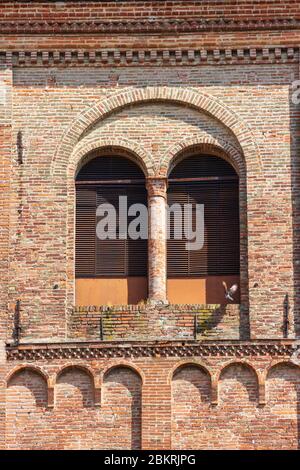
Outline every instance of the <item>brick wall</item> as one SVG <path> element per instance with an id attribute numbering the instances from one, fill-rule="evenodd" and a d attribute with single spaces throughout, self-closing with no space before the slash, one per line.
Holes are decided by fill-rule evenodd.
<path id="1" fill-rule="evenodd" d="M 5 346 L 4 342 L 6 337 L 7 331 L 8 293 L 9 277 L 9 214 L 10 192 L 10 175 L 11 159 L 10 155 L 11 147 L 11 136 L 12 128 L 11 124 L 12 102 L 12 71 L 10 67 L 0 68 L 0 280 L 0 376 L 0 449 L 5 445 L 5 375 L 6 371 L 5 362 Z"/>
<path id="2" fill-rule="evenodd" d="M 297 419 L 299 395 L 299 369 L 291 363 L 280 363 L 269 368 L 271 358 L 250 358 L 245 362 L 235 362 L 233 358 L 210 357 L 201 362 L 194 360 L 179 361 L 175 358 L 136 359 L 128 364 L 120 359 L 91 362 L 88 370 L 85 363 L 76 362 L 72 364 L 53 362 L 40 364 L 35 362 L 35 366 L 41 367 L 41 371 L 20 369 L 9 380 L 7 393 L 6 444 L 8 449 L 128 449 L 132 448 L 219 449 L 297 449 L 299 440 Z M 259 403 L 259 383 L 257 373 L 265 372 L 266 404 Z M 54 382 L 54 407 L 47 407 L 47 374 Z M 101 380 L 101 403 L 96 405 L 94 399 L 94 379 L 89 369 L 97 380 Z M 213 398 L 216 386 L 218 391 L 218 402 Z M 39 436 L 38 441 L 32 437 L 37 432 Z M 219 378 L 215 386 L 215 375 Z"/>
<path id="3" fill-rule="evenodd" d="M 136 306 L 108 307 L 100 308 L 96 306 L 84 307 L 76 307 L 68 312 L 67 327 L 67 338 L 81 340 L 103 340 L 107 341 L 124 340 L 128 341 L 137 340 L 181 340 L 206 339 L 240 339 L 241 325 L 241 315 L 240 306 L 235 304 L 223 305 L 172 305 L 153 308 Z M 243 334 L 248 338 L 246 330 Z"/>
<path id="4" fill-rule="evenodd" d="M 0 30 L 0 285 L 0 447 L 10 449 L 170 449 L 299 449 L 299 372 L 297 342 L 300 333 L 299 272 L 299 110 L 291 99 L 293 81 L 299 79 L 300 7 L 298 1 L 177 1 L 83 2 L 1 2 Z M 177 155 L 192 148 L 202 151 L 213 151 L 233 164 L 240 176 L 241 237 L 241 305 L 205 319 L 201 309 L 198 335 L 194 337 L 195 306 L 131 309 L 114 308 L 104 323 L 104 343 L 100 343 L 101 308 L 74 310 L 74 175 L 89 151 L 120 148 L 141 164 L 148 176 L 165 177 Z M 12 342 L 16 300 L 20 299 L 21 343 L 5 350 L 5 339 Z"/>
<path id="5" fill-rule="evenodd" d="M 249 14 L 255 18 L 292 18 L 299 15 L 299 3 L 295 0 L 284 1 L 280 0 L 254 1 L 244 0 L 237 2 L 233 0 L 219 0 L 201 1 L 189 0 L 167 1 L 156 0 L 144 1 L 105 1 L 100 3 L 96 2 L 73 2 L 69 0 L 65 2 L 37 1 L 27 2 L 19 1 L 13 2 L 3 1 L 2 7 L 5 21 L 24 20 L 32 20 L 37 21 L 41 19 L 55 21 L 61 20 L 65 21 L 71 19 L 82 21 L 90 19 L 96 15 L 101 18 L 118 19 L 157 17 L 162 18 L 185 18 L 189 19 L 194 16 L 203 17 L 207 19 L 224 17 L 229 18 L 249 18 Z"/>
<path id="6" fill-rule="evenodd" d="M 288 294 L 290 309 L 290 335 L 298 328 L 299 312 L 293 309 L 294 293 L 293 266 L 293 233 L 292 208 L 291 165 L 296 159 L 295 149 L 291 145 L 298 108 L 290 100 L 291 84 L 298 75 L 298 66 L 281 64 L 235 67 L 227 66 L 225 75 L 223 67 L 190 67 L 149 69 L 119 69 L 118 87 L 111 86 L 110 77 L 116 71 L 107 69 L 51 69 L 51 73 L 56 77 L 56 86 L 47 88 L 49 69 L 33 68 L 16 69 L 14 73 L 13 110 L 14 114 L 13 142 L 21 128 L 25 146 L 24 165 L 16 164 L 16 149 L 12 151 L 14 178 L 12 184 L 13 205 L 11 215 L 11 234 L 20 231 L 20 237 L 11 241 L 11 274 L 14 280 L 10 291 L 12 304 L 22 292 L 22 321 L 24 337 L 63 337 L 65 333 L 65 302 L 69 308 L 74 304 L 73 262 L 74 258 L 74 183 L 74 172 L 88 149 L 109 145 L 127 147 L 137 153 L 141 161 L 147 160 L 148 171 L 166 171 L 174 149 L 206 141 L 222 146 L 226 143 L 225 153 L 231 149 L 233 157 L 240 166 L 242 234 L 241 246 L 242 264 L 242 303 L 246 305 L 248 292 L 250 303 L 251 333 L 253 337 L 283 337 L 284 298 Z M 187 93 L 185 106 L 169 98 L 175 86 L 179 91 L 188 88 L 192 100 L 203 93 L 210 96 L 215 107 L 219 104 L 230 113 L 228 119 L 237 117 L 238 127 L 245 123 L 249 130 L 254 148 L 243 164 L 242 150 L 244 129 L 238 137 L 228 130 L 228 125 L 212 115 L 208 118 L 206 109 L 191 109 Z M 97 106 L 103 99 L 111 108 L 108 116 L 93 117 L 87 132 L 75 130 L 81 114 L 91 109 L 91 116 L 97 116 Z M 159 104 L 147 102 L 147 96 L 133 105 L 135 90 L 145 94 L 144 85 L 157 90 Z M 73 142 L 62 139 L 72 122 L 74 127 L 65 138 L 79 131 Z M 125 97 L 129 104 L 118 105 Z M 72 145 L 68 153 L 63 150 Z M 53 290 L 55 283 L 60 288 Z M 251 146 L 247 142 L 245 151 Z M 20 205 L 24 209 L 18 214 Z"/>
<path id="7" fill-rule="evenodd" d="M 93 2 L 43 2 L 1 2 L 1 29 L 0 48 L 6 50 L 19 48 L 24 51 L 24 38 L 26 42 L 25 50 L 73 48 L 90 49 L 102 47 L 107 48 L 124 48 L 124 34 L 126 34 L 126 47 L 137 49 L 144 47 L 162 48 L 183 47 L 190 48 L 208 45 L 212 47 L 230 47 L 233 43 L 237 46 L 266 46 L 282 44 L 298 46 L 297 28 L 300 15 L 300 9 L 298 1 L 273 0 L 252 2 L 248 0 L 238 2 L 234 1 L 167 1 L 153 0 L 155 1 Z M 120 19 L 128 23 L 120 27 Z M 159 30 L 161 35 L 153 34 Z M 184 34 L 185 31 L 194 34 Z M 181 21 L 183 25 L 177 24 Z"/>

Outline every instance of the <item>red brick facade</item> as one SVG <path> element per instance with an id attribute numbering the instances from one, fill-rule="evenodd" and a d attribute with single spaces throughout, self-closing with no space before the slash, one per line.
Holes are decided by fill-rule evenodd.
<path id="1" fill-rule="evenodd" d="M 299 448 L 300 361 L 297 356 L 300 331 L 299 146 L 299 105 L 293 100 L 294 82 L 299 79 L 300 8 L 298 1 L 267 0 L 263 1 L 135 1 L 112 2 L 50 2 L 44 1 L 0 3 L 0 439 L 1 449 L 291 449 Z M 177 160 L 191 149 L 220 156 L 232 164 L 240 180 L 240 256 L 241 262 L 240 305 L 168 305 L 164 235 L 149 245 L 149 302 L 136 306 L 75 306 L 74 238 L 75 175 L 91 151 L 101 152 L 118 150 L 136 161 L 145 172 L 149 197 L 157 218 L 153 217 L 153 230 L 158 230 L 168 173 Z"/>

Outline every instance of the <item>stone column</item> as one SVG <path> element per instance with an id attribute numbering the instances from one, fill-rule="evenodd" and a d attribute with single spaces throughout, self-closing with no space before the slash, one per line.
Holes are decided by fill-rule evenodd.
<path id="1" fill-rule="evenodd" d="M 167 303 L 167 292 L 166 247 L 167 233 L 166 214 L 167 182 L 166 178 L 160 178 L 154 177 L 147 180 L 148 200 L 149 225 L 148 244 L 148 297 L 150 302 L 155 303 Z"/>

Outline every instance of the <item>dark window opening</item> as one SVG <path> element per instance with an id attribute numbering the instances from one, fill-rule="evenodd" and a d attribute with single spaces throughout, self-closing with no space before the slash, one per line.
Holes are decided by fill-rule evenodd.
<path id="1" fill-rule="evenodd" d="M 128 237 L 124 239 L 120 238 L 118 222 L 116 228 L 116 238 L 102 240 L 97 237 L 96 228 L 101 218 L 96 215 L 96 209 L 101 204 L 112 204 L 116 210 L 117 222 L 119 218 L 119 196 L 127 196 L 127 207 L 135 203 L 140 203 L 147 206 L 147 197 L 144 173 L 134 162 L 124 157 L 112 156 L 102 156 L 92 160 L 81 169 L 76 179 L 76 256 L 75 263 L 76 277 L 85 277 L 89 278 L 96 277 L 113 277 L 118 278 L 136 276 L 147 276 L 147 240 L 139 239 L 133 240 Z M 127 223 L 131 221 L 130 216 Z"/>
<path id="2" fill-rule="evenodd" d="M 239 218 L 239 188 L 238 177 L 232 166 L 221 158 L 209 155 L 205 156 L 194 155 L 183 160 L 176 165 L 169 175 L 168 202 L 169 208 L 172 204 L 179 203 L 182 208 L 184 204 L 192 204 L 192 223 L 195 228 L 195 210 L 196 204 L 204 204 L 204 244 L 202 248 L 197 250 L 186 250 L 186 244 L 188 240 L 184 237 L 180 240 L 174 239 L 174 217 L 171 217 L 170 230 L 170 238 L 167 243 L 167 262 L 168 278 L 234 275 L 239 275 L 240 269 L 240 241 Z"/>

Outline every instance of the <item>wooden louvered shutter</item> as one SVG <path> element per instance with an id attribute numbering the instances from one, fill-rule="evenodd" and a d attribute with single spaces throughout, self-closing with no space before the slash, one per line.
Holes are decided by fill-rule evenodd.
<path id="1" fill-rule="evenodd" d="M 139 239 L 135 240 L 128 237 L 126 241 L 126 251 L 127 255 L 126 259 L 127 263 L 127 276 L 147 276 L 148 264 L 148 241 L 144 239 Z M 144 185 L 132 185 L 128 187 L 127 197 L 128 195 L 128 207 L 134 204 L 138 203 L 143 204 L 147 207 L 147 192 Z M 128 217 L 128 226 L 135 217 L 131 216 L 133 217 Z"/>
<path id="2" fill-rule="evenodd" d="M 170 238 L 167 242 L 167 269 L 169 277 L 177 276 L 180 277 L 185 277 L 189 271 L 189 259 L 188 252 L 185 248 L 186 241 L 184 237 L 183 222 L 181 231 L 182 235 L 182 239 L 175 239 L 174 229 L 175 217 L 170 210 Z M 169 186 L 168 197 L 168 205 L 171 210 L 172 204 L 180 204 L 181 208 L 190 201 L 184 185 L 173 185 Z"/>
<path id="3" fill-rule="evenodd" d="M 114 277 L 147 276 L 147 240 L 119 239 L 119 196 L 127 196 L 127 207 L 135 203 L 140 203 L 147 206 L 147 195 L 142 171 L 131 161 L 121 157 L 110 156 L 97 158 L 88 163 L 79 173 L 77 179 L 76 232 L 76 277 Z M 100 220 L 100 216 L 96 216 L 96 209 L 101 204 L 111 204 L 115 209 L 117 218 L 116 238 L 100 240 L 96 234 L 96 227 Z M 128 224 L 132 218 L 128 216 Z"/>
<path id="4" fill-rule="evenodd" d="M 175 240 L 173 218 L 171 218 L 170 231 L 170 239 L 167 244 L 168 277 L 191 277 L 215 275 L 232 275 L 239 274 L 239 207 L 238 184 L 237 176 L 231 166 L 219 158 L 210 156 L 205 157 L 201 156 L 197 159 L 193 158 L 189 161 L 184 161 L 171 173 L 168 192 L 168 202 L 169 206 L 175 203 L 179 203 L 183 209 L 183 204 L 192 204 L 194 209 L 196 204 L 204 204 L 204 246 L 199 250 L 186 250 L 187 241 L 183 235 L 183 240 Z M 193 210 L 193 228 L 195 228 L 195 210 Z M 198 177 L 198 181 L 194 181 Z"/>
<path id="5" fill-rule="evenodd" d="M 238 181 L 223 181 L 220 183 L 219 198 L 220 224 L 218 243 L 219 241 L 220 253 L 218 269 L 221 274 L 239 274 L 240 268 L 240 225 L 239 214 Z"/>
<path id="6" fill-rule="evenodd" d="M 125 239 L 119 238 L 120 232 L 120 228 L 117 222 L 116 233 L 118 239 L 109 239 L 101 240 L 97 238 L 96 245 L 96 276 L 112 277 L 143 276 L 147 276 L 147 240 L 138 239 L 134 241 L 128 237 Z M 136 203 L 147 205 L 147 200 L 145 187 L 137 185 L 109 185 L 106 187 L 97 187 L 97 205 L 105 203 L 111 204 L 115 207 L 118 223 L 119 217 L 119 196 L 126 196 L 128 207 Z M 133 218 L 128 216 L 128 225 Z M 101 219 L 97 218 L 97 222 Z"/>
<path id="7" fill-rule="evenodd" d="M 117 277 L 126 275 L 126 240 L 117 238 L 113 239 L 106 239 L 102 240 L 97 237 L 96 246 L 96 275 L 106 277 Z M 118 199 L 119 195 L 124 195 L 124 192 L 110 186 L 104 187 L 97 187 L 97 206 L 101 204 L 111 204 L 115 209 L 118 221 Z M 116 230 L 116 234 L 118 237 L 118 224 Z M 100 220 L 100 217 L 97 217 L 97 224 Z"/>
<path id="8" fill-rule="evenodd" d="M 216 183 L 203 181 L 192 185 L 188 188 L 189 202 L 193 204 L 204 204 L 204 244 L 203 249 L 188 251 L 189 261 L 189 269 L 188 276 L 216 274 L 217 267 L 220 247 L 218 242 L 219 224 L 220 223 L 218 207 L 218 189 Z"/>
<path id="9" fill-rule="evenodd" d="M 76 194 L 76 247 L 75 268 L 77 277 L 91 277 L 95 275 L 96 233 L 95 234 L 96 220 L 96 191 L 93 189 L 88 189 L 80 188 Z"/>

